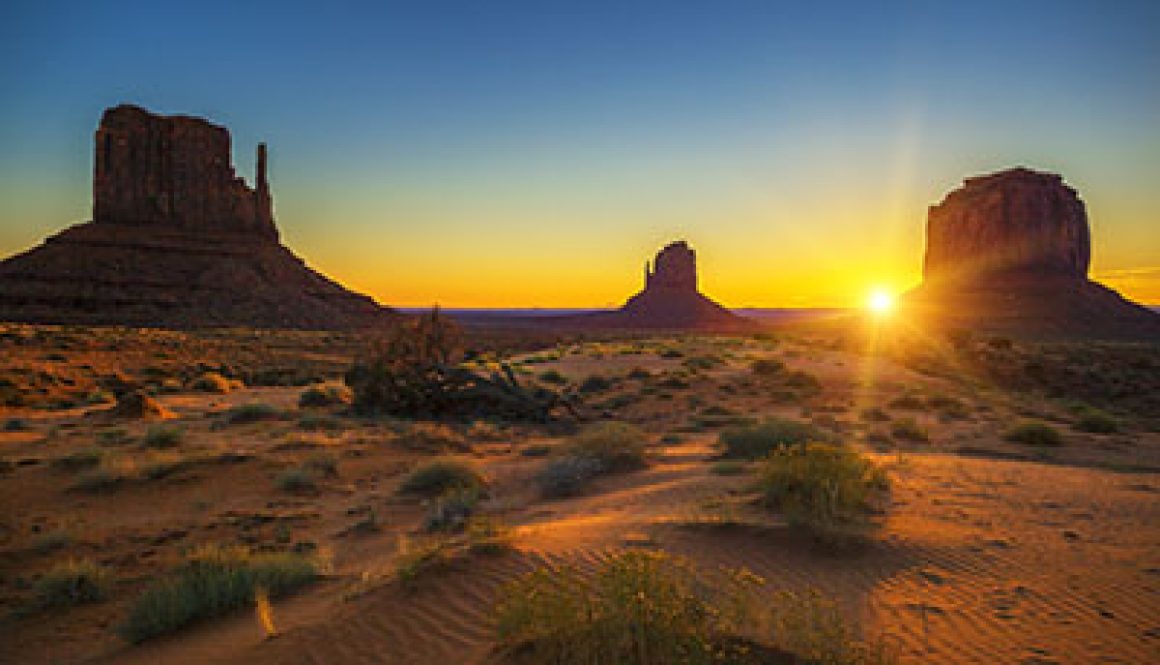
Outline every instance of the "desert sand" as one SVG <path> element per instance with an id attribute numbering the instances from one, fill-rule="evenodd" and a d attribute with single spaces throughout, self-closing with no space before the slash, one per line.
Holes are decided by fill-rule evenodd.
<path id="1" fill-rule="evenodd" d="M 350 416 L 343 406 L 299 407 L 300 386 L 236 387 L 226 393 L 196 393 L 170 368 L 169 388 L 154 396 L 182 436 L 172 447 L 152 448 L 144 443 L 159 421 L 110 419 L 107 404 L 5 407 L 8 431 L 0 433 L 3 602 L 12 611 L 3 619 L 0 660 L 15 662 L 479 663 L 495 661 L 494 606 L 505 583 L 534 568 L 573 564 L 589 570 L 627 548 L 657 549 L 687 557 L 702 567 L 743 567 L 764 578 L 767 591 L 816 589 L 835 600 L 862 634 L 887 644 L 900 662 L 1143 663 L 1160 650 L 1160 433 L 1126 416 L 1116 434 L 1084 433 L 1074 428 L 1065 402 L 918 370 L 895 358 L 843 347 L 827 336 L 789 332 L 745 337 L 666 336 L 582 342 L 512 352 L 511 360 L 528 382 L 553 370 L 575 384 L 599 374 L 612 382 L 583 396 L 586 417 L 633 422 L 649 434 L 649 463 L 645 469 L 601 477 L 577 497 L 545 499 L 531 480 L 574 425 L 563 421 L 547 425 L 415 422 Z M 893 487 L 878 530 L 863 545 L 836 549 L 820 545 L 752 501 L 751 467 L 733 476 L 715 472 L 719 429 L 739 419 L 771 416 L 807 421 L 860 448 L 886 469 Z M 198 543 L 237 544 L 260 550 L 309 552 L 323 563 L 321 580 L 272 603 L 277 637 L 268 638 L 252 609 L 241 609 L 132 646 L 115 633 L 137 594 Z M 498 552 L 473 552 L 423 528 L 430 501 L 397 492 L 408 471 L 423 461 L 446 453 L 472 460 L 490 484 L 480 511 L 510 527 L 507 546 Z M 34 608 L 34 580 L 56 565 L 78 557 L 98 562 L 114 580 L 104 600 L 72 607 Z M 336 343 L 330 356 L 317 353 L 308 333 L 279 336 L 283 358 L 235 358 L 237 372 L 301 357 L 322 358 L 314 378 L 334 382 L 349 358 Z M 1003 431 L 1028 416 L 1052 423 L 1064 438 L 1060 447 L 1033 447 L 1004 440 Z M 82 384 L 86 365 L 114 362 L 79 342 L 40 368 Z M 321 454 L 336 468 L 307 489 L 279 489 L 279 473 Z M 446 559 L 406 581 L 400 579 L 399 556 L 438 539 L 447 541 Z M 755 377 L 750 363 L 761 358 L 781 360 L 788 373 L 813 376 L 819 385 L 804 391 Z M 141 333 L 124 373 L 165 361 L 165 335 Z M 95 450 L 118 479 L 93 491 L 78 487 L 86 471 L 79 452 Z M 60 329 L 11 326 L 6 340 L 59 349 Z M 230 423 L 230 408 L 259 402 L 271 411 L 254 422 Z M 227 357 L 244 347 L 220 332 L 212 348 Z"/>

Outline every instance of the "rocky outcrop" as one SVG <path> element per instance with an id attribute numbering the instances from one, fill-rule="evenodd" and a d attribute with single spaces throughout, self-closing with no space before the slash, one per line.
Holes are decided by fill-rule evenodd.
<path id="1" fill-rule="evenodd" d="M 120 106 L 106 111 L 96 132 L 93 189 L 93 221 L 78 224 L 48 239 L 43 245 L 0 262 L 0 320 L 40 323 L 101 324 L 180 328 L 229 326 L 320 329 L 373 326 L 393 315 L 368 297 L 350 292 L 312 269 L 279 242 L 266 170 L 266 148 L 260 144 L 257 151 L 256 187 L 251 188 L 233 171 L 229 131 L 200 118 L 155 115 L 134 106 Z"/>
<path id="2" fill-rule="evenodd" d="M 964 186 L 948 194 L 941 203 L 929 208 L 923 284 L 903 298 L 906 307 L 932 324 L 1009 333 L 1069 337 L 1160 338 L 1160 315 L 1129 301 L 1113 291 L 1088 279 L 1091 252 L 1090 231 L 1084 203 L 1059 175 L 1017 168 L 965 180 Z"/>
<path id="3" fill-rule="evenodd" d="M 963 187 L 952 192 L 939 204 L 930 208 L 928 215 L 924 278 L 929 280 L 952 279 L 971 281 L 1012 274 L 1058 275 L 1085 278 L 1090 264 L 1090 238 L 1085 206 L 1073 189 L 1064 184 L 1061 176 L 1017 168 L 993 174 L 966 179 Z"/>
<path id="4" fill-rule="evenodd" d="M 651 266 L 646 261 L 643 290 L 632 297 L 619 310 L 568 318 L 569 322 L 596 327 L 669 329 L 737 330 L 750 328 L 755 323 L 731 312 L 699 292 L 695 252 L 683 240 L 669 244 L 658 253 Z"/>

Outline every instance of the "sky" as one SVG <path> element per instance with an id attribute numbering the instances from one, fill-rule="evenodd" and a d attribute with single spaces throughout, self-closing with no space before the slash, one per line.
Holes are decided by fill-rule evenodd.
<path id="1" fill-rule="evenodd" d="M 617 305 L 639 288 L 643 263 L 668 241 L 685 238 L 698 252 L 702 291 L 731 307 L 858 306 L 873 289 L 905 290 L 920 280 L 926 210 L 969 176 L 1020 165 L 1063 174 L 1085 201 L 1093 230 L 1093 275 L 1138 300 L 1160 304 L 1160 2 L 987 2 L 596 1 L 351 3 L 73 2 L 6 0 L 0 4 L 0 256 L 21 251 L 91 214 L 92 136 L 103 108 L 130 101 L 158 112 L 200 115 L 231 128 L 237 170 L 251 179 L 256 142 L 268 142 L 275 213 L 284 241 L 318 270 L 391 306 L 598 307 Z"/>

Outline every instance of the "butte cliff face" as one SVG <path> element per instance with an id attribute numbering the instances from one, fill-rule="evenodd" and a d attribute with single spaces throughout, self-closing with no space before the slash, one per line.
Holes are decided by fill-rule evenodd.
<path id="1" fill-rule="evenodd" d="M 995 331 L 1075 337 L 1079 336 L 1145 338 L 1160 334 L 1160 316 L 1087 278 L 1091 255 L 1090 231 L 1084 203 L 1059 175 L 1017 168 L 969 179 L 929 210 L 923 285 L 906 295 L 905 304 L 935 324 Z"/>
<path id="2" fill-rule="evenodd" d="M 138 107 L 123 105 L 105 111 L 95 135 L 93 194 L 93 221 L 76 225 L 46 240 L 43 245 L 0 262 L 0 320 L 41 323 L 102 324 L 167 327 L 239 326 L 318 329 L 364 327 L 384 321 L 393 314 L 368 297 L 350 292 L 307 266 L 279 242 L 268 181 L 265 144 L 258 145 L 255 188 L 234 174 L 229 131 L 200 118 L 156 115 Z"/>
<path id="3" fill-rule="evenodd" d="M 651 266 L 645 263 L 643 290 L 630 298 L 620 310 L 576 317 L 576 321 L 586 325 L 631 328 L 729 330 L 745 328 L 753 324 L 748 320 L 734 314 L 699 292 L 695 252 L 683 240 L 668 245 L 657 254 Z"/>

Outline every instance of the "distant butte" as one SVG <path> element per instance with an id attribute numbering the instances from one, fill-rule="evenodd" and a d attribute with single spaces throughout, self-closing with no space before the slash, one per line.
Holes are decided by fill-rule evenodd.
<path id="1" fill-rule="evenodd" d="M 929 209 L 922 284 L 904 297 L 904 306 L 934 325 L 1041 336 L 1160 339 L 1160 315 L 1127 300 L 1114 291 L 1087 278 L 1091 256 L 1091 234 L 1084 203 L 1059 175 L 1018 168 L 972 178 Z"/>
<path id="2" fill-rule="evenodd" d="M 267 146 L 258 144 L 255 187 L 249 187 L 231 165 L 231 138 L 227 129 L 197 117 L 157 115 L 131 104 L 105 110 L 95 135 L 92 221 L 72 226 L 28 251 L 0 262 L 0 321 L 186 328 L 235 326 L 269 328 L 329 329 L 373 326 L 392 317 L 393 312 L 315 272 L 279 242 L 267 174 Z"/>
<path id="3" fill-rule="evenodd" d="M 646 262 L 644 270 L 644 283 L 642 291 L 631 297 L 620 309 L 610 312 L 603 312 L 570 318 L 573 322 L 600 327 L 673 329 L 733 330 L 747 328 L 755 324 L 731 312 L 698 291 L 698 278 L 695 251 L 683 240 L 668 245 L 658 252 L 651 266 Z"/>

